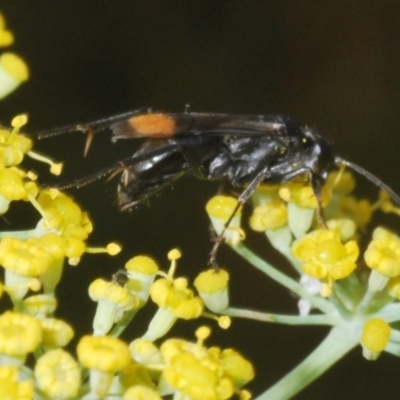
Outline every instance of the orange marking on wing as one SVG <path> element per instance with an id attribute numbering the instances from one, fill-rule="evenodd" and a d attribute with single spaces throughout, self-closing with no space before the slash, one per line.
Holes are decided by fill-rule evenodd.
<path id="1" fill-rule="evenodd" d="M 174 135 L 176 126 L 175 120 L 171 117 L 161 113 L 156 114 L 151 114 L 147 115 L 137 116 L 130 118 L 128 122 L 135 132 L 137 134 L 141 136 L 170 137 Z"/>

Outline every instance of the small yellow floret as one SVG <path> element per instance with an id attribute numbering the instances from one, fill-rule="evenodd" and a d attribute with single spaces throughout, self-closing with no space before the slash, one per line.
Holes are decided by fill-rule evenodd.
<path id="1" fill-rule="evenodd" d="M 12 356 L 24 356 L 35 350 L 40 343 L 42 336 L 42 329 L 39 321 L 35 318 L 28 315 L 16 313 L 16 312 L 7 311 L 0 316 L 0 353 Z"/>
<path id="2" fill-rule="evenodd" d="M 220 358 L 220 362 L 224 369 L 227 374 L 233 378 L 236 387 L 241 387 L 246 384 L 255 377 L 254 369 L 252 364 L 239 354 L 239 353 L 232 349 L 226 349 L 221 352 Z"/>
<path id="3" fill-rule="evenodd" d="M 61 349 L 56 349 L 47 352 L 39 358 L 35 366 L 35 374 L 36 382 L 40 390 L 48 397 L 54 399 L 69 399 L 77 397 L 81 384 L 81 372 L 78 364 L 70 354 Z"/>
<path id="4" fill-rule="evenodd" d="M 83 336 L 78 344 L 77 351 L 79 360 L 85 367 L 106 372 L 117 372 L 127 367 L 130 363 L 130 352 L 127 344 L 116 338 L 108 336 L 101 337 L 89 336 Z"/>
<path id="5" fill-rule="evenodd" d="M 129 348 L 133 359 L 142 364 L 158 364 L 162 362 L 162 357 L 160 351 L 150 340 L 142 339 L 136 339 L 129 344 Z"/>
<path id="6" fill-rule="evenodd" d="M 33 399 L 34 391 L 34 386 L 32 381 L 24 380 L 26 381 L 19 382 L 18 373 L 18 368 L 11 366 L 0 366 L 0 398 L 9 400 L 29 400 Z"/>
<path id="7" fill-rule="evenodd" d="M 146 256 L 137 256 L 132 258 L 125 264 L 125 268 L 129 271 L 131 271 L 140 272 L 145 274 L 152 275 L 156 274 L 159 268 L 158 267 L 154 260 Z"/>
<path id="8" fill-rule="evenodd" d="M 376 228 L 373 234 L 373 239 L 370 243 L 364 255 L 364 259 L 369 267 L 376 270 L 381 274 L 388 277 L 395 277 L 400 275 L 400 238 L 381 228 Z"/>
<path id="9" fill-rule="evenodd" d="M 70 325 L 63 321 L 58 319 L 52 318 L 46 318 L 40 320 L 42 328 L 43 335 L 42 342 L 45 347 L 48 348 L 64 347 L 70 342 L 74 335 L 74 332 Z"/>
<path id="10" fill-rule="evenodd" d="M 350 171 L 344 171 L 340 170 L 329 173 L 326 184 L 331 187 L 333 191 L 341 195 L 347 195 L 353 191 L 355 187 L 356 183 L 354 176 Z"/>
<path id="11" fill-rule="evenodd" d="M 262 232 L 268 229 L 276 229 L 281 227 L 287 224 L 288 218 L 288 213 L 287 208 L 284 202 L 280 198 L 273 201 L 257 207 L 253 211 L 253 213 L 249 221 L 250 226 L 254 231 Z"/>
<path id="12" fill-rule="evenodd" d="M 391 334 L 391 329 L 388 323 L 382 319 L 378 318 L 374 318 L 367 321 L 364 325 L 362 334 L 361 339 L 362 345 L 369 350 L 373 352 L 379 352 L 383 351 L 386 347 L 390 338 Z"/>
<path id="13" fill-rule="evenodd" d="M 6 269 L 16 274 L 24 276 L 33 277 L 40 275 L 47 271 L 54 259 L 52 255 L 51 255 L 40 246 L 35 244 L 35 239 L 22 240 L 10 237 L 3 237 L 0 242 L 0 264 Z"/>
<path id="14" fill-rule="evenodd" d="M 93 301 L 106 301 L 113 304 L 119 308 L 124 310 L 133 308 L 139 305 L 139 300 L 126 289 L 125 288 L 115 284 L 112 282 L 108 282 L 104 280 L 99 278 L 92 282 L 89 287 L 89 295 Z"/>
<path id="15" fill-rule="evenodd" d="M 292 182 L 286 183 L 279 191 L 279 196 L 286 202 L 290 202 L 295 203 L 299 206 L 305 208 L 310 208 L 314 209 L 318 207 L 318 202 L 312 187 L 301 182 Z M 322 206 L 328 204 L 331 198 L 331 191 L 327 186 L 323 186 L 321 192 L 321 196 Z"/>
<path id="16" fill-rule="evenodd" d="M 124 394 L 122 399 L 125 400 L 162 400 L 162 399 L 156 390 L 153 389 L 143 385 L 135 385 L 127 390 Z"/>
<path id="17" fill-rule="evenodd" d="M 221 269 L 217 271 L 214 269 L 210 269 L 203 272 L 198 275 L 194 281 L 194 285 L 199 292 L 211 294 L 210 293 L 218 292 L 225 289 L 227 287 L 229 279 L 229 274 L 225 270 Z"/>
<path id="18" fill-rule="evenodd" d="M 350 241 L 344 244 L 341 243 L 337 233 L 327 230 L 316 230 L 294 242 L 292 248 L 293 255 L 304 263 L 301 267 L 306 274 L 312 277 L 326 281 L 330 287 L 334 280 L 345 278 L 353 272 L 356 267 L 356 263 L 359 253 L 358 244 L 354 241 Z"/>
<path id="19" fill-rule="evenodd" d="M 219 218 L 217 219 L 227 220 L 232 214 L 236 207 L 238 203 L 237 199 L 227 196 L 218 195 L 209 200 L 206 206 L 206 210 L 208 214 L 212 217 Z M 241 210 L 239 208 L 237 214 L 241 214 Z"/>
<path id="20" fill-rule="evenodd" d="M 45 316 L 54 312 L 57 306 L 57 299 L 52 295 L 40 294 L 38 295 L 34 295 L 27 298 L 23 300 L 24 308 L 24 312 L 30 315 L 35 316 Z"/>

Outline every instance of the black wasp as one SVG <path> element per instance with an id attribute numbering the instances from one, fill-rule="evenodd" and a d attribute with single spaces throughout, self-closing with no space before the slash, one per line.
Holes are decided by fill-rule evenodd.
<path id="1" fill-rule="evenodd" d="M 89 133 L 89 142 L 96 132 L 108 128 L 112 129 L 112 141 L 141 138 L 145 141 L 134 154 L 105 169 L 65 185 L 58 185 L 59 188 L 80 187 L 111 173 L 122 172 L 118 188 L 118 204 L 121 210 L 129 209 L 146 199 L 186 173 L 190 173 L 200 179 L 213 180 L 227 179 L 234 187 L 245 187 L 239 198 L 238 208 L 248 199 L 261 182 L 274 183 L 283 183 L 294 179 L 302 175 L 308 175 L 314 192 L 320 203 L 321 187 L 325 180 L 328 168 L 333 165 L 348 167 L 362 175 L 389 194 L 396 203 L 400 204 L 400 197 L 378 178 L 360 166 L 334 155 L 327 139 L 310 128 L 303 127 L 293 120 L 281 116 L 265 115 L 237 115 L 214 113 L 165 113 L 148 110 L 137 110 L 88 123 L 65 127 L 38 134 L 40 139 L 72 131 L 83 131 Z"/>

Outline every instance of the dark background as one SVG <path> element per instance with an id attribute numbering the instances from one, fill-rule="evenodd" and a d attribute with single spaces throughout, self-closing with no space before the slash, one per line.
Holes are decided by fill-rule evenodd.
<path id="1" fill-rule="evenodd" d="M 30 64 L 30 81 L 1 103 L 0 120 L 7 124 L 18 112 L 30 112 L 30 121 L 27 130 L 31 132 L 72 123 L 84 122 L 145 106 L 168 111 L 182 111 L 188 102 L 193 111 L 266 114 L 275 113 L 287 115 L 314 127 L 331 139 L 336 153 L 364 166 L 400 191 L 398 178 L 400 125 L 400 3 L 396 1 L 326 1 L 186 0 L 94 1 L 38 0 L 34 1 L 2 0 L 0 7 L 17 39 L 13 48 Z M 68 303 L 61 303 L 59 315 L 77 325 L 78 334 L 90 332 L 93 305 L 88 301 L 86 287 L 97 276 L 108 277 L 130 257 L 137 254 L 150 254 L 167 269 L 166 252 L 177 245 L 184 253 L 177 272 L 192 277 L 205 266 L 210 246 L 207 218 L 204 211 L 205 201 L 216 192 L 218 184 L 186 178 L 130 214 L 119 213 L 115 204 L 116 181 L 106 183 L 102 181 L 71 193 L 91 214 L 96 228 L 89 242 L 96 246 L 116 239 L 124 245 L 124 253 L 117 258 L 85 256 L 78 268 L 66 268 L 63 284 L 59 290 L 61 299 L 68 296 Z M 238 349 L 255 363 L 258 378 L 248 387 L 257 394 L 280 378 L 309 353 L 327 333 L 324 329 L 283 327 L 237 320 L 226 333 L 214 326 L 213 335 L 208 342 Z M 400 363 L 392 356 L 384 355 L 376 362 L 364 361 L 359 347 L 297 398 L 308 399 L 398 398 Z M 296 312 L 296 299 L 256 272 L 228 249 L 222 249 L 218 260 L 231 271 L 232 305 L 274 312 Z M 63 180 L 84 175 L 132 153 L 131 143 L 111 145 L 107 134 L 97 136 L 88 158 L 82 159 L 83 135 L 75 134 L 37 143 L 37 149 L 66 162 Z M 142 333 L 154 309 L 142 312 L 125 336 L 126 341 Z M 12 226 L 18 226 L 35 217 L 19 208 L 7 217 Z M 198 322 L 192 324 L 178 323 L 173 332 L 191 337 Z M 262 239 L 250 237 L 259 253 L 271 258 L 273 252 L 265 251 Z M 360 179 L 360 193 L 375 194 L 375 188 Z M 53 178 L 34 164 L 42 179 L 48 182 Z"/>

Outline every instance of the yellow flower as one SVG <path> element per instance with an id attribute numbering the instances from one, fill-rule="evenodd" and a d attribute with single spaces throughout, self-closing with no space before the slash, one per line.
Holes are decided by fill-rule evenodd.
<path id="1" fill-rule="evenodd" d="M 35 374 L 36 382 L 40 390 L 48 397 L 54 399 L 69 399 L 77 397 L 81 384 L 81 372 L 78 364 L 70 354 L 61 349 L 55 349 L 48 352 L 41 356 L 36 363 L 34 372 Z"/>
<path id="2" fill-rule="evenodd" d="M 130 388 L 125 392 L 123 396 L 123 400 L 162 400 L 162 399 L 156 390 L 150 388 L 146 386 L 141 385 L 137 385 Z"/>
<path id="3" fill-rule="evenodd" d="M 46 294 L 41 294 L 37 295 L 33 295 L 23 300 L 23 306 L 24 304 L 23 312 L 35 317 L 42 318 L 54 312 L 57 306 L 57 300 L 54 296 Z"/>
<path id="4" fill-rule="evenodd" d="M 385 349 L 389 341 L 391 334 L 391 328 L 387 322 L 380 318 L 374 318 L 369 320 L 364 324 L 362 333 L 361 337 L 361 341 L 363 348 L 363 354 L 367 359 L 372 360 L 376 360 L 379 356 L 381 352 Z"/>
<path id="5" fill-rule="evenodd" d="M 130 363 L 131 358 L 128 345 L 119 339 L 107 336 L 102 337 L 90 336 L 86 336 L 82 337 L 78 344 L 77 351 L 79 360 L 85 368 L 95 369 L 106 372 L 110 372 L 114 373 L 127 367 Z"/>
<path id="6" fill-rule="evenodd" d="M 220 313 L 228 307 L 229 303 L 228 287 L 229 275 L 226 271 L 220 269 L 216 272 L 215 269 L 210 269 L 199 274 L 194 281 L 194 285 L 198 291 L 206 306 L 213 312 Z"/>
<path id="7" fill-rule="evenodd" d="M 43 334 L 42 343 L 45 348 L 53 348 L 66 346 L 70 342 L 74 335 L 74 332 L 70 325 L 63 321 L 58 319 L 52 318 L 47 318 L 40 320 Z"/>
<path id="8" fill-rule="evenodd" d="M 59 191 L 45 190 L 40 193 L 38 198 L 38 202 L 44 211 L 46 216 L 46 225 L 48 229 L 52 228 L 57 230 L 64 237 L 68 239 L 74 239 L 85 240 L 92 231 L 93 227 L 87 213 L 82 212 L 79 206 L 70 198 Z"/>
<path id="9" fill-rule="evenodd" d="M 293 256 L 305 263 L 301 267 L 306 274 L 312 277 L 325 281 L 331 287 L 333 281 L 344 278 L 351 274 L 356 267 L 356 263 L 359 253 L 358 244 L 354 241 L 350 241 L 344 244 L 341 243 L 337 233 L 327 230 L 317 230 L 294 242 L 292 248 Z"/>
<path id="10" fill-rule="evenodd" d="M 160 350 L 167 365 L 163 372 L 163 377 L 169 385 L 185 395 L 195 400 L 209 400 L 229 399 L 245 383 L 246 383 L 254 377 L 254 373 L 252 365 L 236 352 L 230 349 L 222 351 L 215 347 L 208 349 L 204 346 L 203 342 L 210 335 L 210 329 L 206 327 L 201 327 L 196 331 L 197 343 L 191 343 L 183 340 L 169 339 L 162 344 Z"/>
<path id="11" fill-rule="evenodd" d="M 241 214 L 242 213 L 241 206 L 237 211 L 236 208 L 239 202 L 235 198 L 227 196 L 218 195 L 210 199 L 206 205 L 206 210 L 211 220 L 215 232 L 219 235 L 224 231 L 224 238 L 227 243 L 231 245 L 235 245 L 239 242 L 244 239 L 244 231 L 240 228 Z M 232 216 L 236 209 L 236 212 L 227 228 L 225 228 L 225 224 Z"/>
<path id="12" fill-rule="evenodd" d="M 41 275 L 49 268 L 54 259 L 51 254 L 50 254 L 40 246 L 35 244 L 35 239 L 22 240 L 6 236 L 0 240 L 0 264 L 6 269 L 16 274 L 31 277 Z"/>
<path id="13" fill-rule="evenodd" d="M 15 400 L 32 400 L 34 393 L 34 386 L 32 381 L 28 381 L 18 382 L 18 368 L 11 366 L 0 366 L 0 399 Z"/>
<path id="14" fill-rule="evenodd" d="M 288 218 L 288 213 L 287 208 L 284 202 L 279 199 L 273 201 L 257 207 L 254 210 L 249 222 L 251 228 L 256 231 L 262 232 L 268 229 L 275 229 L 280 228 L 287 224 Z"/>
<path id="15" fill-rule="evenodd" d="M 137 256 L 130 259 L 125 265 L 127 271 L 127 275 L 129 279 L 126 286 L 129 291 L 137 296 L 141 301 L 141 305 L 147 302 L 148 298 L 150 294 L 150 288 L 159 269 L 157 264 L 150 257 L 144 256 Z"/>
<path id="16" fill-rule="evenodd" d="M 0 316 L 0 354 L 12 357 L 16 366 L 24 362 L 27 354 L 34 351 L 40 343 L 42 336 L 42 330 L 39 321 L 35 318 L 28 315 L 8 311 Z"/>
<path id="17" fill-rule="evenodd" d="M 353 191 L 355 187 L 356 183 L 354 176 L 350 171 L 344 171 L 340 170 L 338 171 L 334 171 L 329 174 L 326 183 L 327 186 L 331 187 L 334 192 L 339 194 L 343 196 L 343 195 L 347 195 Z"/>
<path id="18" fill-rule="evenodd" d="M 195 297 L 193 291 L 187 288 L 187 281 L 182 278 L 180 278 L 170 281 L 169 279 L 161 278 L 154 282 L 151 287 L 150 294 L 153 301 L 160 307 L 168 309 L 179 318 L 190 319 L 199 317 L 203 311 L 204 305 L 199 297 Z"/>
<path id="19" fill-rule="evenodd" d="M 14 167 L 15 168 L 5 168 L 0 170 L 0 195 L 6 199 L 10 201 L 25 200 L 25 201 L 29 200 L 29 195 L 35 197 L 38 191 L 37 186 L 34 182 L 29 181 L 25 181 L 26 174 L 20 170 Z"/>
<path id="20" fill-rule="evenodd" d="M 100 337 L 92 336 L 83 336 L 78 344 L 77 350 L 78 358 L 83 366 L 90 369 L 90 386 L 91 392 L 87 397 L 101 398 L 106 396 L 111 385 L 115 373 L 120 371 L 126 368 L 130 365 L 131 361 L 130 353 L 127 344 L 116 338 L 107 336 Z"/>
<path id="21" fill-rule="evenodd" d="M 307 185 L 303 182 L 298 182 L 292 181 L 285 184 L 280 188 L 279 193 L 280 197 L 286 202 L 296 203 L 299 207 L 317 209 L 318 204 L 313 188 L 309 185 Z M 322 189 L 322 205 L 324 206 L 330 201 L 331 197 L 331 193 L 330 189 L 325 185 Z"/>
<path id="22" fill-rule="evenodd" d="M 155 385 L 151 378 L 150 373 L 146 366 L 139 364 L 132 360 L 129 366 L 121 371 L 119 374 L 120 381 L 124 388 L 130 388 L 139 386 L 140 387 L 146 387 L 149 389 L 154 389 Z M 157 377 L 159 379 L 159 372 Z"/>
<path id="23" fill-rule="evenodd" d="M 387 277 L 395 277 L 400 275 L 400 238 L 386 230 L 382 228 L 376 228 L 373 234 L 373 239 L 370 243 L 364 255 L 365 262 L 371 268 L 378 271 L 381 274 Z"/>
<path id="24" fill-rule="evenodd" d="M 358 227 L 362 229 L 366 227 L 370 221 L 374 210 L 369 200 L 363 199 L 358 200 L 352 196 L 344 196 L 340 198 L 339 212 L 340 218 L 347 218 L 351 219 L 355 222 Z"/>
<path id="25" fill-rule="evenodd" d="M 162 357 L 160 352 L 156 346 L 150 341 L 145 339 L 136 339 L 129 344 L 129 348 L 132 356 L 134 360 L 141 364 L 158 364 L 162 362 Z"/>
<path id="26" fill-rule="evenodd" d="M 94 335 L 104 335 L 109 332 L 114 323 L 118 322 L 122 317 L 124 312 L 135 308 L 139 307 L 140 302 L 138 298 L 129 292 L 129 290 L 123 287 L 117 285 L 112 282 L 108 282 L 101 279 L 96 279 L 89 287 L 89 295 L 91 299 L 98 302 L 96 313 L 93 324 Z"/>

